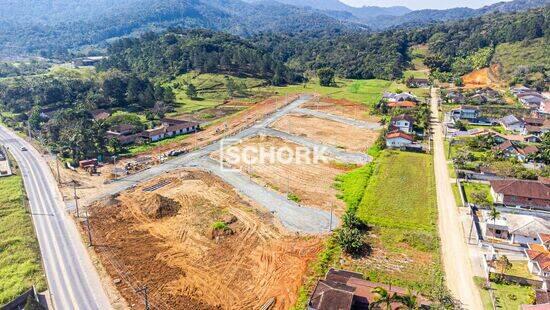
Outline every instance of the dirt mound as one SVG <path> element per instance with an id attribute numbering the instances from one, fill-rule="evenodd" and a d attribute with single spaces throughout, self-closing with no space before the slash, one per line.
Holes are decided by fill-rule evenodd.
<path id="1" fill-rule="evenodd" d="M 141 201 L 142 203 L 140 207 L 142 211 L 146 216 L 150 218 L 157 219 L 176 215 L 181 207 L 181 205 L 176 201 L 170 198 L 163 196 L 159 194 L 154 193 L 149 195 Z"/>
<path id="2" fill-rule="evenodd" d="M 467 74 L 462 77 L 464 87 L 469 88 L 489 87 L 493 87 L 499 83 L 498 74 L 499 69 L 499 65 L 495 64 L 489 68 L 485 68 L 478 70 L 472 71 L 471 73 Z"/>

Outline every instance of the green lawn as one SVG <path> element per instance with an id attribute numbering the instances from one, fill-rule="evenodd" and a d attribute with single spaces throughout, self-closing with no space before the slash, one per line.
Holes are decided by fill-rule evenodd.
<path id="1" fill-rule="evenodd" d="M 19 176 L 8 177 L 0 178 L 0 304 L 4 304 L 28 289 L 34 284 L 39 291 L 46 290 L 46 281 L 41 266 L 38 244 L 34 232 L 31 218 L 22 205 L 22 198 L 23 194 L 21 180 Z"/>
<path id="2" fill-rule="evenodd" d="M 283 94 L 310 93 L 316 93 L 336 99 L 346 99 L 370 105 L 378 103 L 382 97 L 383 92 L 387 90 L 392 85 L 390 81 L 374 79 L 366 80 L 357 80 L 337 79 L 336 82 L 337 85 L 333 87 L 328 87 L 320 86 L 316 79 L 312 79 L 311 81 L 305 84 L 290 85 L 283 87 L 268 87 L 264 90 Z"/>
<path id="3" fill-rule="evenodd" d="M 490 187 L 488 184 L 474 183 L 464 182 L 462 183 L 467 202 L 472 202 L 472 193 L 480 191 L 484 192 L 486 195 L 486 201 L 487 205 L 491 205 L 493 200 L 492 201 L 492 197 L 490 193 Z"/>
<path id="4" fill-rule="evenodd" d="M 186 135 L 180 135 L 168 138 L 158 141 L 140 145 L 132 145 L 127 148 L 127 154 L 128 152 L 131 156 L 135 156 L 145 152 L 147 152 L 159 146 L 165 145 L 171 143 L 181 141 L 186 139 L 192 134 L 188 134 Z"/>
<path id="5" fill-rule="evenodd" d="M 410 88 L 408 87 L 404 84 L 398 81 L 393 81 L 391 85 L 389 86 L 388 91 L 393 92 L 401 91 L 405 92 L 409 92 L 420 98 L 426 98 L 430 97 L 429 89 L 427 88 Z"/>
<path id="6" fill-rule="evenodd" d="M 165 85 L 172 87 L 176 98 L 176 113 L 191 113 L 205 109 L 215 107 L 223 103 L 224 101 L 232 98 L 227 89 L 228 81 L 224 75 L 218 74 L 200 74 L 196 72 L 191 72 L 179 76 Z M 241 101 L 250 101 L 253 96 L 268 97 L 263 87 L 267 82 L 260 79 L 249 78 L 229 77 L 235 85 L 235 89 L 239 89 L 239 91 L 235 90 L 232 97 Z M 198 95 L 196 99 L 190 99 L 186 94 L 187 86 L 192 83 L 197 89 Z"/>
<path id="7" fill-rule="evenodd" d="M 390 151 L 383 151 L 375 163 L 375 170 L 365 190 L 363 198 L 359 204 L 357 215 L 372 228 L 370 242 L 373 248 L 383 254 L 383 258 L 378 257 L 375 263 L 356 263 L 352 267 L 366 275 L 371 280 L 403 286 L 429 294 L 438 286 L 436 282 L 441 272 L 439 253 L 439 239 L 437 233 L 437 216 L 435 184 L 432 156 L 424 154 Z M 380 263 L 379 259 L 385 263 Z"/>
<path id="8" fill-rule="evenodd" d="M 460 197 L 460 192 L 457 184 L 455 183 L 454 183 L 450 186 L 452 187 L 453 195 L 455 199 L 456 204 L 458 207 L 462 207 L 463 206 L 462 201 Z"/>
<path id="9" fill-rule="evenodd" d="M 511 284 L 498 284 L 491 281 L 491 289 L 495 298 L 495 305 L 497 309 L 510 310 L 515 310 L 520 309 L 520 306 L 524 304 L 532 304 L 534 300 L 534 290 L 530 287 Z M 474 279 L 479 288 L 483 304 L 485 310 L 493 310 L 493 303 L 489 291 L 484 287 L 485 279 L 476 276 Z"/>
<path id="10" fill-rule="evenodd" d="M 538 279 L 529 271 L 528 266 L 528 262 L 526 261 L 511 261 L 512 265 L 511 269 L 510 269 L 505 273 L 510 275 L 515 276 L 531 279 Z"/>

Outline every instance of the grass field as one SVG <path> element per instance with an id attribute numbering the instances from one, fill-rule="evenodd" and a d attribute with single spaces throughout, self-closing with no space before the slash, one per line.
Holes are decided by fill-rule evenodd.
<path id="1" fill-rule="evenodd" d="M 522 304 L 532 304 L 534 300 L 534 291 L 531 287 L 509 284 L 498 284 L 491 281 L 491 288 L 495 297 L 495 306 L 497 309 L 512 310 L 520 309 Z M 474 279 L 480 289 L 482 301 L 485 310 L 493 310 L 493 303 L 488 290 L 484 286 L 485 279 L 476 276 Z"/>
<path id="2" fill-rule="evenodd" d="M 275 92 L 279 94 L 315 93 L 337 99 L 346 99 L 370 105 L 378 103 L 382 97 L 383 92 L 387 90 L 391 85 L 390 81 L 374 79 L 368 80 L 357 80 L 337 79 L 336 82 L 337 85 L 333 87 L 328 87 L 320 86 L 317 80 L 314 79 L 304 84 L 290 85 L 283 87 L 266 87 L 264 91 Z"/>
<path id="3" fill-rule="evenodd" d="M 467 202 L 473 203 L 472 197 L 472 193 L 481 191 L 485 193 L 486 197 L 486 201 L 484 202 L 488 205 L 492 205 L 492 197 L 490 193 L 490 187 L 488 184 L 474 183 L 464 182 L 462 183 Z"/>
<path id="4" fill-rule="evenodd" d="M 250 101 L 250 98 L 256 96 L 267 96 L 263 87 L 267 81 L 251 78 L 230 77 L 235 86 L 235 90 L 232 98 L 227 89 L 228 80 L 225 75 L 217 74 L 200 74 L 196 72 L 191 72 L 179 76 L 175 79 L 165 85 L 172 87 L 176 98 L 176 113 L 192 113 L 201 110 L 215 107 L 221 104 L 226 100 L 233 98 L 240 101 Z M 192 84 L 196 87 L 198 95 L 196 99 L 191 99 L 186 95 L 187 85 Z"/>
<path id="5" fill-rule="evenodd" d="M 22 205 L 22 197 L 23 193 L 21 179 L 18 175 L 9 177 L 0 178 L 0 305 L 9 301 L 34 285 L 41 291 L 46 289 L 46 281 L 41 267 L 38 244 L 34 234 L 33 226 L 29 215 Z"/>
<path id="6" fill-rule="evenodd" d="M 374 171 L 364 192 L 363 198 L 359 204 L 357 215 L 372 228 L 368 238 L 374 252 L 365 261 L 350 263 L 353 268 L 361 272 L 373 281 L 395 284 L 426 293 L 432 293 L 441 274 L 441 269 L 439 253 L 439 240 L 437 234 L 437 216 L 435 186 L 432 157 L 424 154 L 389 151 L 383 151 L 375 163 Z"/>

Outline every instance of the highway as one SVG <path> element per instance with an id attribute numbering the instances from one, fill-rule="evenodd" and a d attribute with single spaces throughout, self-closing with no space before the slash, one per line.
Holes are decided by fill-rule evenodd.
<path id="1" fill-rule="evenodd" d="M 6 146 L 17 160 L 24 182 L 41 253 L 42 260 L 54 309 L 111 309 L 110 302 L 101 285 L 98 274 L 89 257 L 86 248 L 74 222 L 66 212 L 58 187 L 49 167 L 39 152 L 23 139 L 0 125 L 0 143 Z M 27 151 L 20 150 L 26 146 Z"/>

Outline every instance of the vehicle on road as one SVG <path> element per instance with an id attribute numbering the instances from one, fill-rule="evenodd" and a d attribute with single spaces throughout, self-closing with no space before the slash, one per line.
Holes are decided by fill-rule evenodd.
<path id="1" fill-rule="evenodd" d="M 20 148 L 22 152 L 23 151 L 27 151 L 27 148 L 23 146 L 23 147 Z"/>

